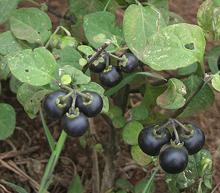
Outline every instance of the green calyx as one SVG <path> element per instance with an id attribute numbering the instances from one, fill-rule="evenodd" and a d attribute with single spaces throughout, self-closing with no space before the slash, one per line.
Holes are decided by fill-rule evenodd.
<path id="1" fill-rule="evenodd" d="M 56 99 L 56 103 L 57 107 L 61 109 L 66 107 L 67 103 L 66 100 L 62 100 L 62 98 L 60 97 Z"/>
<path id="2" fill-rule="evenodd" d="M 75 108 L 73 113 L 72 111 L 71 113 L 69 112 L 66 113 L 66 116 L 71 119 L 74 119 L 79 116 L 80 113 L 78 108 Z"/>

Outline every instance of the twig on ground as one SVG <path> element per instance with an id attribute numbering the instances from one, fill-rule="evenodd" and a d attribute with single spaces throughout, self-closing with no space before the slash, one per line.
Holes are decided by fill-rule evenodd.
<path id="1" fill-rule="evenodd" d="M 6 162 L 0 159 L 0 164 L 4 167 L 13 172 L 29 181 L 31 185 L 35 190 L 39 190 L 40 185 L 39 184 L 38 182 L 37 182 L 23 171 L 19 168 L 17 166 L 13 161 L 10 161 Z M 47 190 L 45 193 L 49 193 Z"/>
<path id="2" fill-rule="evenodd" d="M 14 150 L 2 153 L 0 153 L 0 158 L 1 160 L 6 159 L 12 158 L 18 156 L 18 155 L 22 155 L 31 153 L 36 152 L 39 148 L 39 146 L 34 146 L 26 150 L 22 151 L 20 151 Z"/>

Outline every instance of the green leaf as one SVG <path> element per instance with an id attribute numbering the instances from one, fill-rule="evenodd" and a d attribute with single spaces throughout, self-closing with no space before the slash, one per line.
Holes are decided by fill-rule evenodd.
<path id="1" fill-rule="evenodd" d="M 116 187 L 126 191 L 126 192 L 131 191 L 133 192 L 133 185 L 126 179 L 120 178 L 119 177 L 116 181 L 115 185 Z"/>
<path id="2" fill-rule="evenodd" d="M 186 117 L 194 114 L 202 110 L 204 110 L 212 105 L 214 101 L 214 95 L 213 91 L 210 87 L 209 85 L 205 85 L 197 95 L 193 98 L 184 111 L 180 116 L 182 117 Z M 186 98 L 189 98 L 197 89 L 201 83 L 202 80 L 197 76 L 193 75 L 191 76 L 185 80 L 184 79 L 184 83 L 187 89 L 187 93 Z"/>
<path id="3" fill-rule="evenodd" d="M 155 74 L 148 72 L 135 72 L 137 73 L 132 73 L 126 77 L 118 84 L 112 88 L 106 91 L 105 94 L 107 96 L 111 96 L 117 92 L 122 88 L 131 82 L 135 80 L 133 79 L 139 78 L 137 77 L 143 76 L 159 79 L 163 79 L 165 80 L 161 75 Z"/>
<path id="4" fill-rule="evenodd" d="M 84 54 L 88 56 L 90 56 L 94 54 L 95 52 L 92 47 L 85 45 L 80 45 L 80 47 L 79 45 L 77 49 Z"/>
<path id="5" fill-rule="evenodd" d="M 219 71 L 218 66 L 218 61 L 220 54 L 220 46 L 215 46 L 217 47 L 213 47 L 208 53 L 207 60 L 208 60 L 208 64 L 210 69 L 213 74 L 217 73 Z"/>
<path id="6" fill-rule="evenodd" d="M 184 97 L 185 94 L 186 96 L 186 88 L 183 82 L 182 81 L 175 78 L 170 78 L 168 82 L 168 87 L 165 92 L 160 95 L 157 99 L 157 104 L 161 107 L 167 109 L 176 109 L 180 108 L 184 105 L 186 100 Z"/>
<path id="7" fill-rule="evenodd" d="M 216 6 L 220 6 L 220 1 L 218 0 L 213 0 L 214 5 Z"/>
<path id="8" fill-rule="evenodd" d="M 220 21 L 220 7 L 216 7 L 213 12 L 213 18 L 212 23 L 213 23 L 212 25 L 214 33 L 214 38 L 218 40 L 220 39 L 220 23 L 219 25 Z"/>
<path id="9" fill-rule="evenodd" d="M 68 65 L 65 66 L 61 68 L 60 67 L 61 74 L 62 72 L 61 77 L 63 74 L 67 74 L 71 76 L 72 78 L 72 82 L 77 85 L 84 84 L 86 84 L 90 82 L 91 78 L 83 73 L 81 70 L 79 70 L 76 68 L 72 66 Z"/>
<path id="10" fill-rule="evenodd" d="M 35 86 L 41 86 L 50 83 L 57 68 L 57 64 L 52 54 L 46 49 L 42 47 L 33 50 L 29 49 L 24 50 L 8 56 L 7 59 L 9 66 L 10 69 L 13 75 L 22 82 L 25 82 Z"/>
<path id="11" fill-rule="evenodd" d="M 124 126 L 123 130 L 122 135 L 124 142 L 130 145 L 137 145 L 138 143 L 138 138 L 139 134 L 143 128 L 143 126 L 140 122 L 136 121 L 132 121 L 128 123 Z"/>
<path id="12" fill-rule="evenodd" d="M 25 189 L 13 183 L 5 181 L 5 180 L 0 181 L 4 184 L 5 184 L 12 189 L 18 193 L 28 193 Z"/>
<path id="13" fill-rule="evenodd" d="M 80 90 L 83 91 L 92 91 L 98 93 L 99 95 L 103 95 L 105 90 L 103 87 L 95 82 L 89 82 L 88 84 L 84 84 L 80 85 Z"/>
<path id="14" fill-rule="evenodd" d="M 44 129 L 45 134 L 47 138 L 48 143 L 50 147 L 51 152 L 55 151 L 56 144 L 55 139 L 54 139 L 50 130 L 48 126 L 47 125 L 46 121 L 43 114 L 42 108 L 40 106 L 39 111 L 40 116 L 42 124 L 42 125 Z"/>
<path id="15" fill-rule="evenodd" d="M 204 34 L 202 30 L 199 26 L 189 24 L 182 23 L 178 24 L 174 24 L 164 28 L 159 32 L 149 38 L 149 42 L 141 52 L 142 58 L 140 58 L 144 63 L 148 65 L 155 70 L 174 70 L 179 68 L 184 67 L 196 62 L 203 64 L 203 60 L 205 48 L 205 39 Z"/>
<path id="16" fill-rule="evenodd" d="M 10 31 L 6 31 L 6 32 L 0 34 L 0 55 L 4 55 L 3 56 L 12 53 L 10 52 L 14 52 L 22 50 L 22 46 L 20 45 L 16 39 L 12 34 Z"/>
<path id="17" fill-rule="evenodd" d="M 84 16 L 90 13 L 93 13 L 97 11 L 101 11 L 104 9 L 104 5 L 101 1 L 97 0 L 89 0 L 91 1 L 85 0 L 69 0 L 70 8 L 70 13 L 75 16 L 77 20 L 75 26 L 74 24 L 71 28 L 74 35 L 74 37 L 78 38 L 81 42 L 85 42 L 86 40 L 83 29 L 83 20 Z"/>
<path id="18" fill-rule="evenodd" d="M 66 193 L 84 193 L 83 186 L 82 186 L 80 178 L 78 174 L 76 175 L 75 175 L 68 189 L 68 192 Z"/>
<path id="19" fill-rule="evenodd" d="M 198 63 L 194 63 L 190 65 L 182 68 L 179 68 L 177 72 L 178 74 L 183 76 L 192 74 L 196 72 L 198 68 L 199 63 L 198 65 Z"/>
<path id="20" fill-rule="evenodd" d="M 60 48 L 63 49 L 67 47 L 76 48 L 78 44 L 77 40 L 73 37 L 71 36 L 63 36 L 61 39 L 61 41 L 59 45 Z"/>
<path id="21" fill-rule="evenodd" d="M 10 82 L 9 83 L 10 89 L 13 93 L 17 93 L 18 88 L 22 85 L 22 82 L 21 82 L 16 78 L 13 76 L 10 77 Z"/>
<path id="22" fill-rule="evenodd" d="M 165 86 L 164 85 L 160 86 L 152 86 L 151 84 L 147 84 L 145 89 L 144 98 L 142 102 L 142 105 L 143 103 L 145 107 L 149 109 L 153 108 L 156 104 L 156 100 L 158 96 L 162 94 L 165 90 Z M 151 113 L 151 111 L 148 112 Z"/>
<path id="23" fill-rule="evenodd" d="M 220 11 L 219 2 L 217 3 L 213 0 L 205 0 L 201 5 L 198 11 L 197 18 L 198 23 L 204 30 L 205 31 L 208 38 L 219 40 L 220 38 L 220 23 L 219 25 L 220 17 Z"/>
<path id="24" fill-rule="evenodd" d="M 102 96 L 103 102 L 102 114 L 103 113 L 108 113 L 109 111 L 109 107 L 110 109 L 109 105 L 109 101 L 108 97 L 104 96 Z"/>
<path id="25" fill-rule="evenodd" d="M 169 21 L 169 4 L 168 0 L 149 0 L 148 2 L 153 5 L 160 10 L 161 13 L 167 24 Z"/>
<path id="26" fill-rule="evenodd" d="M 6 57 L 1 57 L 0 55 L 0 80 L 3 80 L 1 79 L 5 80 L 9 77 L 10 71 L 9 67 L 8 66 Z"/>
<path id="27" fill-rule="evenodd" d="M 116 40 L 118 45 L 121 45 L 123 41 L 122 36 L 122 31 L 117 25 L 116 27 L 115 17 L 112 13 L 103 11 L 99 11 L 101 12 L 97 12 L 89 14 L 84 17 L 84 24 L 83 24 L 86 37 L 89 42 L 93 47 L 97 48 L 99 47 L 105 43 L 110 40 Z M 112 43 L 106 50 L 110 51 L 114 51 L 116 48 Z"/>
<path id="28" fill-rule="evenodd" d="M 52 25 L 50 19 L 47 14 L 40 10 L 41 9 L 33 8 L 22 8 L 17 10 L 13 13 L 13 14 L 10 19 L 10 28 L 14 35 L 19 39 L 28 41 L 30 43 L 34 43 L 43 44 L 49 37 L 51 33 L 50 31 L 52 27 Z"/>
<path id="29" fill-rule="evenodd" d="M 145 166 L 152 162 L 152 158 L 143 152 L 138 145 L 135 145 L 131 147 L 131 155 L 133 160 L 137 162 L 137 164 L 142 165 L 140 166 Z"/>
<path id="30" fill-rule="evenodd" d="M 2 24 L 9 18 L 11 14 L 16 8 L 20 0 L 0 0 L 0 24 Z"/>
<path id="31" fill-rule="evenodd" d="M 149 114 L 147 107 L 142 103 L 138 104 L 140 105 L 134 107 L 130 110 L 131 114 L 131 116 L 132 120 L 141 121 L 145 120 L 148 116 Z"/>
<path id="32" fill-rule="evenodd" d="M 220 92 L 220 76 L 217 72 L 217 74 L 214 74 L 212 80 L 212 84 L 213 88 Z"/>
<path id="33" fill-rule="evenodd" d="M 0 103 L 0 140 L 3 140 L 9 137 L 13 134 L 15 128 L 16 120 L 16 114 L 14 109 L 11 105 L 3 103 Z"/>
<path id="34" fill-rule="evenodd" d="M 69 0 L 70 8 L 70 12 L 76 16 L 78 20 L 82 20 L 84 16 L 90 13 L 97 12 L 95 11 L 100 11 L 104 9 L 104 4 L 98 0 L 89 0 L 91 1 L 85 0 Z"/>
<path id="35" fill-rule="evenodd" d="M 197 21 L 200 26 L 207 32 L 208 32 L 208 33 L 212 31 L 212 27 L 213 11 L 214 8 L 212 0 L 207 0 L 205 1 L 200 5 L 197 15 Z"/>
<path id="36" fill-rule="evenodd" d="M 109 112 L 106 113 L 109 118 L 111 118 L 113 124 L 115 128 L 121 128 L 125 125 L 126 121 L 123 115 L 123 113 L 121 109 L 121 108 L 118 107 L 118 106 L 114 106 L 110 108 Z"/>
<path id="37" fill-rule="evenodd" d="M 32 86 L 25 83 L 19 87 L 19 88 L 17 92 L 17 98 L 20 103 L 24 108 L 25 112 L 27 113 L 30 118 L 35 118 L 36 115 L 39 111 L 41 104 L 41 102 L 45 96 L 51 92 L 51 90 L 44 89 L 40 87 Z"/>
<path id="38" fill-rule="evenodd" d="M 151 181 L 149 180 L 151 179 L 144 179 L 142 180 L 135 185 L 135 189 L 134 192 L 137 193 L 153 193 L 155 190 L 155 184 Z M 146 188 L 146 191 L 143 190 Z M 145 186 L 147 185 L 148 187 Z"/>
<path id="39" fill-rule="evenodd" d="M 53 53 L 55 57 L 58 57 L 57 62 L 60 67 L 67 65 L 68 65 L 72 66 L 78 69 L 82 69 L 81 64 L 80 66 L 79 61 L 81 57 L 81 56 L 78 51 L 71 47 L 66 47 L 61 50 L 59 49 L 53 49 Z"/>
<path id="40" fill-rule="evenodd" d="M 162 17 L 157 9 L 149 6 L 145 7 L 139 5 L 131 4 L 126 10 L 124 16 L 123 24 L 123 28 L 125 40 L 130 50 L 142 61 L 144 61 L 144 55 L 148 45 L 149 45 L 149 37 L 158 31 L 159 28 L 162 28 L 166 26 L 164 19 Z"/>

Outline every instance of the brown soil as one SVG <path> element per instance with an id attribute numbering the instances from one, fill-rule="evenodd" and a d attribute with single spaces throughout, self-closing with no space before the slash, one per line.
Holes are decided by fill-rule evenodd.
<path id="1" fill-rule="evenodd" d="M 4 142 L 0 141 L 0 169 L 1 179 L 7 180 L 24 186 L 28 190 L 32 190 L 33 187 L 36 187 L 36 182 L 39 183 L 46 163 L 50 154 L 49 148 L 39 118 L 31 120 L 27 117 L 22 108 L 16 101 L 16 97 L 8 91 L 7 87 L 8 83 L 4 81 L 3 86 L 3 91 L 4 95 L 0 98 L 2 102 L 7 102 L 15 106 L 17 114 L 17 127 L 14 135 L 9 139 Z M 80 175 L 88 193 L 91 192 L 91 188 L 93 183 L 91 180 L 92 170 L 92 153 L 91 148 L 87 146 L 84 148 L 74 139 L 68 139 L 68 141 L 63 152 L 58 166 L 55 173 L 54 180 L 54 184 L 50 191 L 53 193 L 66 193 L 66 188 L 70 183 L 73 176 L 76 172 Z M 220 172 L 219 168 L 220 162 L 220 157 L 219 153 L 220 149 L 220 140 L 218 137 L 220 133 L 219 127 L 220 121 L 220 94 L 216 94 L 216 100 L 212 107 L 196 116 L 189 119 L 204 128 L 207 138 L 206 146 L 211 152 L 214 158 L 214 184 L 216 185 L 220 183 Z M 125 167 L 125 163 L 130 162 L 129 149 L 128 147 L 122 144 L 120 148 L 122 149 L 122 153 L 119 157 L 118 169 L 117 176 L 125 177 L 129 178 L 132 183 L 135 183 L 145 176 L 140 168 L 131 164 L 130 167 Z M 198 7 L 202 1 L 200 0 L 170 0 L 170 9 L 179 14 L 189 23 L 196 23 L 196 14 Z M 108 129 L 106 125 L 99 121 L 99 117 L 95 122 L 98 135 L 99 138 L 105 139 Z M 66 1 L 60 0 L 51 1 L 49 2 L 55 10 L 62 14 L 66 11 Z M 164 180 L 162 180 L 163 174 L 157 176 L 157 193 L 167 192 L 166 186 Z M 59 134 L 57 123 L 51 123 L 50 127 L 52 128 L 53 135 L 57 138 Z M 60 19 L 51 14 L 50 15 L 55 26 L 58 25 Z M 7 193 L 6 186 L 0 184 L 0 192 L 4 192 Z M 102 156 L 99 155 L 99 160 L 103 160 Z M 103 164 L 101 161 L 100 166 L 103 170 Z M 32 182 L 30 183 L 29 177 L 31 178 Z M 220 192 L 220 188 L 216 192 Z"/>

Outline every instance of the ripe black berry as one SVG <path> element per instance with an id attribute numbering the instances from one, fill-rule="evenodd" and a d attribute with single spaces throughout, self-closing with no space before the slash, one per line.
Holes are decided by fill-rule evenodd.
<path id="1" fill-rule="evenodd" d="M 138 61 L 139 63 L 138 59 L 134 54 L 130 53 L 126 53 L 125 55 L 127 59 L 127 63 L 124 65 L 122 65 L 122 71 L 127 72 L 125 73 L 129 73 L 135 70 L 138 66 Z"/>
<path id="2" fill-rule="evenodd" d="M 106 63 L 108 59 L 109 56 L 106 54 L 102 57 L 103 61 L 102 62 L 98 61 L 96 61 L 91 64 L 90 64 L 89 68 L 92 72 L 99 73 L 103 71 L 106 67 Z"/>
<path id="3" fill-rule="evenodd" d="M 112 87 L 116 85 L 121 81 L 122 77 L 122 76 L 119 70 L 114 66 L 109 66 L 108 68 L 101 73 L 100 73 L 99 77 L 100 81 L 103 85 L 108 87 Z"/>
<path id="4" fill-rule="evenodd" d="M 155 126 L 150 126 L 152 127 L 144 128 L 140 133 L 138 139 L 139 146 L 142 150 L 142 151 L 151 156 L 157 156 L 159 153 L 161 148 L 164 144 L 169 143 L 170 139 L 171 139 L 171 135 L 167 128 L 163 128 L 158 131 L 155 130 Z"/>
<path id="5" fill-rule="evenodd" d="M 101 96 L 94 92 L 88 91 L 84 91 L 83 93 L 87 95 L 90 99 L 84 97 L 80 95 L 77 96 L 76 101 L 76 105 L 79 109 L 82 112 L 88 117 L 93 117 L 100 113 L 103 107 L 103 101 L 101 97 Z"/>
<path id="6" fill-rule="evenodd" d="M 186 133 L 183 129 L 179 128 L 178 129 L 179 137 L 181 142 L 184 142 L 184 145 L 188 151 L 189 154 L 191 155 L 196 153 L 200 151 L 202 148 L 205 142 L 205 136 L 202 130 L 199 128 L 195 126 L 190 124 L 190 125 L 191 131 L 190 133 Z"/>
<path id="7" fill-rule="evenodd" d="M 89 127 L 89 122 L 87 117 L 82 113 L 80 113 L 77 115 L 70 114 L 66 113 L 63 117 L 61 121 L 61 126 L 67 134 L 73 137 L 79 137 L 83 135 L 86 132 Z"/>
<path id="8" fill-rule="evenodd" d="M 72 102 L 72 98 L 70 97 L 69 97 L 64 101 L 62 101 L 62 97 L 64 97 L 67 93 L 63 91 L 60 90 L 58 91 L 53 92 L 46 96 L 43 103 L 43 107 L 45 111 L 48 116 L 55 119 L 57 118 L 61 118 L 64 114 L 66 112 L 67 112 L 70 107 Z"/>
<path id="9" fill-rule="evenodd" d="M 181 145 L 166 145 L 162 147 L 162 148 L 159 155 L 159 162 L 162 169 L 166 172 L 172 174 L 177 174 L 185 170 L 187 166 L 188 162 L 188 153 L 185 147 Z"/>

